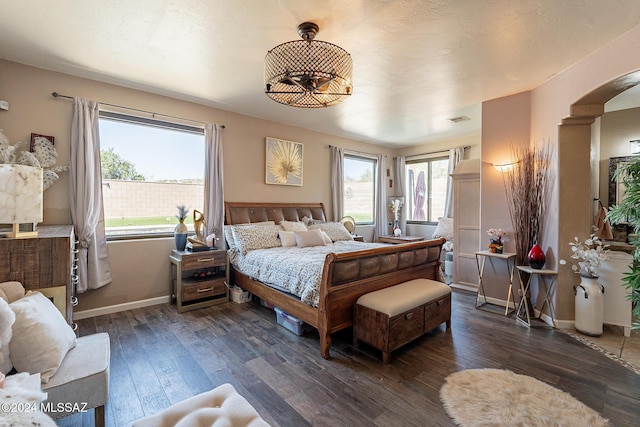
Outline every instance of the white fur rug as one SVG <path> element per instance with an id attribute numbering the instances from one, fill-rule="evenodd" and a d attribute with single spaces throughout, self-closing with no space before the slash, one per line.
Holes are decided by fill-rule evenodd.
<path id="1" fill-rule="evenodd" d="M 460 426 L 466 427 L 477 426 L 547 426 L 584 427 L 609 426 L 608 420 L 603 419 L 598 413 L 577 400 L 570 395 L 532 377 L 516 374 L 508 370 L 492 369 L 474 369 L 457 372 L 448 376 L 440 391 L 440 397 L 449 416 Z"/>

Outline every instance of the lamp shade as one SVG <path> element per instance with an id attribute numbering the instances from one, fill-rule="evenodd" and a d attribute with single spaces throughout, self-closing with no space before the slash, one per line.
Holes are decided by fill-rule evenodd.
<path id="1" fill-rule="evenodd" d="M 18 228 L 19 224 L 28 223 L 37 223 L 43 221 L 43 172 L 41 168 L 14 164 L 0 164 L 0 223 L 5 224 L 12 224 L 14 227 L 14 232 L 9 234 L 9 237 L 27 237 L 27 234 L 18 234 Z M 29 236 L 34 234 L 30 233 Z"/>

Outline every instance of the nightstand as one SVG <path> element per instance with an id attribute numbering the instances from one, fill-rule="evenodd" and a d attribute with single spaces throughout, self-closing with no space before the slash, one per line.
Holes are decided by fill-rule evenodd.
<path id="1" fill-rule="evenodd" d="M 360 242 L 364 242 L 364 237 L 360 235 L 353 235 L 353 240 L 356 241 Z"/>
<path id="2" fill-rule="evenodd" d="M 229 298 L 228 286 L 229 280 L 229 269 L 227 253 L 222 249 L 200 252 L 193 252 L 172 250 L 170 257 L 173 275 L 173 295 L 175 299 L 177 309 L 179 313 L 212 305 L 228 302 Z"/>

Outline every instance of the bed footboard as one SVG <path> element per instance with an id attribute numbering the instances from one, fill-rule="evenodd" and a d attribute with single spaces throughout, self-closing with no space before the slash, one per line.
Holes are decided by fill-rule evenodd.
<path id="1" fill-rule="evenodd" d="M 406 244 L 394 245 L 354 252 L 327 255 L 324 266 L 318 310 L 318 327 L 322 357 L 329 358 L 329 351 L 331 344 L 331 334 L 353 325 L 353 306 L 361 295 L 417 278 L 425 278 L 438 280 L 438 271 L 440 267 L 440 255 L 445 239 L 437 239 Z"/>

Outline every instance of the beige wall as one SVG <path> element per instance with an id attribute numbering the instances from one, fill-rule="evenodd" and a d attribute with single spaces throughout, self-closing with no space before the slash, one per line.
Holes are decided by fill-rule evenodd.
<path id="1" fill-rule="evenodd" d="M 635 54 L 640 48 L 640 26 L 630 31 L 531 91 L 530 112 L 522 111 L 522 119 L 526 121 L 525 115 L 530 114 L 530 131 L 528 138 L 532 141 L 549 141 L 554 151 L 554 163 L 550 172 L 556 177 L 550 200 L 551 209 L 547 211 L 543 240 L 547 255 L 547 268 L 557 268 L 559 272 L 555 304 L 556 316 L 560 323 L 573 321 L 574 316 L 574 298 L 572 286 L 578 283 L 580 277 L 570 272 L 569 266 L 557 266 L 558 259 L 567 259 L 570 255 L 569 241 L 575 236 L 588 236 L 591 224 L 590 163 L 591 125 L 603 103 L 601 99 L 614 96 L 614 90 L 597 91 L 602 85 L 640 69 L 640 56 Z M 483 110 L 483 162 L 491 162 L 492 159 L 485 158 L 485 144 L 491 144 L 484 135 L 500 132 L 499 126 L 510 126 L 503 119 L 503 115 L 508 112 L 506 108 L 491 110 L 484 108 L 490 103 L 483 103 Z M 481 184 L 483 196 L 483 217 L 487 203 L 499 203 L 503 196 L 498 196 L 496 182 L 484 176 Z M 573 119 L 560 126 L 564 119 L 572 116 L 571 106 L 589 94 L 595 101 L 593 106 L 586 104 L 583 118 L 574 110 Z M 503 141 L 502 145 L 506 150 L 510 141 Z M 624 83 L 622 78 L 615 86 L 621 87 Z M 505 210 L 504 222 L 508 224 L 508 215 Z"/>
<path id="2" fill-rule="evenodd" d="M 250 117 L 120 86 L 78 78 L 6 61 L 0 59 L 0 99 L 10 102 L 10 111 L 0 111 L 0 127 L 11 141 L 28 140 L 31 132 L 53 135 L 59 155 L 58 165 L 68 165 L 72 103 L 68 100 L 52 98 L 51 92 L 55 91 L 65 95 L 86 97 L 98 101 L 200 121 L 214 122 L 227 125 L 223 134 L 225 199 L 231 201 L 324 202 L 327 215 L 331 216 L 330 179 L 330 144 L 354 151 L 386 155 L 386 167 L 392 168 L 394 151 L 388 148 Z M 173 246 L 172 238 L 112 242 L 108 244 L 114 282 L 102 288 L 81 295 L 76 312 L 170 295 L 171 275 L 168 256 Z M 304 183 L 302 187 L 272 185 L 265 185 L 265 140 L 267 136 L 304 143 Z M 68 173 L 63 173 L 60 180 L 46 191 L 44 201 L 44 224 L 70 223 L 68 188 Z M 372 227 L 359 227 L 357 231 L 370 240 L 372 235 Z M 441 149 L 447 149 L 456 145 L 456 141 L 443 143 Z"/>

